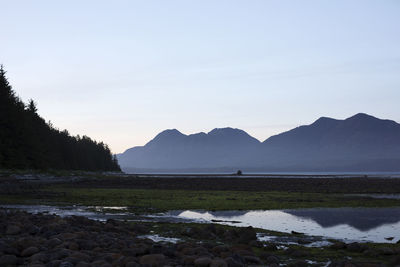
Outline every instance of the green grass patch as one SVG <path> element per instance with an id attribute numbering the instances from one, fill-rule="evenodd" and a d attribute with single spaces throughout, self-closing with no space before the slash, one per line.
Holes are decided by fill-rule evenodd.
<path id="1" fill-rule="evenodd" d="M 307 208 L 320 207 L 387 207 L 400 205 L 400 200 L 392 199 L 375 199 L 367 197 L 353 196 L 342 194 L 303 193 L 293 192 L 256 192 L 234 191 L 205 191 L 171 190 L 127 189 L 99 188 L 77 188 L 59 185 L 49 185 L 41 188 L 32 192 L 24 192 L 20 194 L 6 195 L 0 195 L 0 202 L 9 204 L 26 203 L 33 203 L 67 205 L 108 206 L 128 206 L 131 210 L 140 212 L 145 211 L 159 211 L 193 209 L 214 210 L 257 210 L 280 209 Z"/>

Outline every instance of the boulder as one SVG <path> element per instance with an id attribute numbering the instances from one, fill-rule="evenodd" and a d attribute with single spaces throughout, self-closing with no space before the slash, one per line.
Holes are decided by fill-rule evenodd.
<path id="1" fill-rule="evenodd" d="M 229 257 L 225 259 L 226 264 L 227 262 L 228 267 L 244 267 L 244 264 L 240 262 L 237 261 L 231 257 Z"/>
<path id="2" fill-rule="evenodd" d="M 18 226 L 14 225 L 10 225 L 7 227 L 6 234 L 9 235 L 16 235 L 20 233 L 21 232 L 21 228 Z"/>
<path id="3" fill-rule="evenodd" d="M 368 249 L 368 247 L 366 245 L 358 243 L 359 242 L 352 242 L 354 243 L 347 244 L 347 247 L 346 245 L 347 250 L 351 251 L 352 252 L 358 252 L 360 253 Z"/>
<path id="4" fill-rule="evenodd" d="M 182 261 L 183 264 L 189 266 L 193 266 L 194 264 L 194 260 L 195 262 L 196 258 L 195 256 L 183 256 Z"/>
<path id="5" fill-rule="evenodd" d="M 162 266 L 165 260 L 165 256 L 162 254 L 147 254 L 149 255 L 145 255 L 140 258 L 139 263 L 144 265 L 157 266 Z"/>
<path id="6" fill-rule="evenodd" d="M 211 263 L 212 262 L 211 258 L 207 257 L 201 257 L 197 259 L 194 262 L 194 266 L 201 267 L 208 267 Z"/>
<path id="7" fill-rule="evenodd" d="M 0 257 L 0 266 L 16 265 L 18 261 L 17 257 L 14 255 L 4 255 Z"/>
<path id="8" fill-rule="evenodd" d="M 62 261 L 59 266 L 60 267 L 74 267 L 74 263 L 73 265 L 71 262 L 66 261 Z"/>
<path id="9" fill-rule="evenodd" d="M 218 259 L 213 259 L 210 264 L 209 266 L 212 267 L 228 267 L 228 266 L 225 260 L 217 258 Z"/>
<path id="10" fill-rule="evenodd" d="M 29 247 L 23 250 L 21 254 L 22 257 L 29 257 L 39 252 L 39 249 L 36 247 L 32 246 L 30 247 Z"/>
<path id="11" fill-rule="evenodd" d="M 254 256 L 244 256 L 245 262 L 249 264 L 262 264 L 261 260 L 258 257 Z"/>
<path id="12" fill-rule="evenodd" d="M 30 257 L 30 262 L 33 263 L 47 263 L 50 259 L 49 255 L 46 254 L 42 252 L 40 252 L 35 254 Z"/>

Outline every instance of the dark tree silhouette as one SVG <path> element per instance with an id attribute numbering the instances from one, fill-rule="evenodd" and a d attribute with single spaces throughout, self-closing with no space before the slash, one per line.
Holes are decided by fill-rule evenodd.
<path id="1" fill-rule="evenodd" d="M 97 142 L 86 136 L 71 136 L 67 130 L 61 131 L 55 128 L 50 122 L 46 123 L 44 119 L 37 114 L 37 104 L 31 99 L 26 106 L 13 90 L 8 81 L 3 66 L 0 66 L 0 168 L 11 169 L 54 169 L 77 170 L 100 171 L 121 171 L 116 158 L 112 155 L 110 150 L 107 145 L 101 142 Z"/>

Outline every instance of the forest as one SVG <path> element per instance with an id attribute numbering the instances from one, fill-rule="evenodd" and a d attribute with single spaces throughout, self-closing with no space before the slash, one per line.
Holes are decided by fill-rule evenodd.
<path id="1" fill-rule="evenodd" d="M 0 169 L 9 169 L 68 170 L 103 171 L 121 171 L 116 158 L 112 153 L 108 146 L 102 142 L 97 142 L 86 136 L 71 136 L 67 130 L 60 130 L 54 127 L 50 122 L 46 122 L 42 117 L 38 115 L 36 104 L 32 99 L 26 104 L 20 99 L 9 83 L 2 65 L 0 71 Z"/>

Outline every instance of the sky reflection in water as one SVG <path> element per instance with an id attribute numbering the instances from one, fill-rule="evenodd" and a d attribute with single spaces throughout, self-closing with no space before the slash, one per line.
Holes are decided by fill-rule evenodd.
<path id="1" fill-rule="evenodd" d="M 349 240 L 383 242 L 397 242 L 400 237 L 400 208 L 316 208 L 312 209 L 284 210 L 252 211 L 205 212 L 197 211 L 185 211 L 180 213 L 178 217 L 204 220 L 209 221 L 213 220 L 224 221 L 219 223 L 241 226 L 251 226 L 271 230 L 286 232 L 294 231 L 314 235 L 330 237 L 340 239 Z M 395 237 L 392 241 L 385 240 L 388 237 Z"/>

